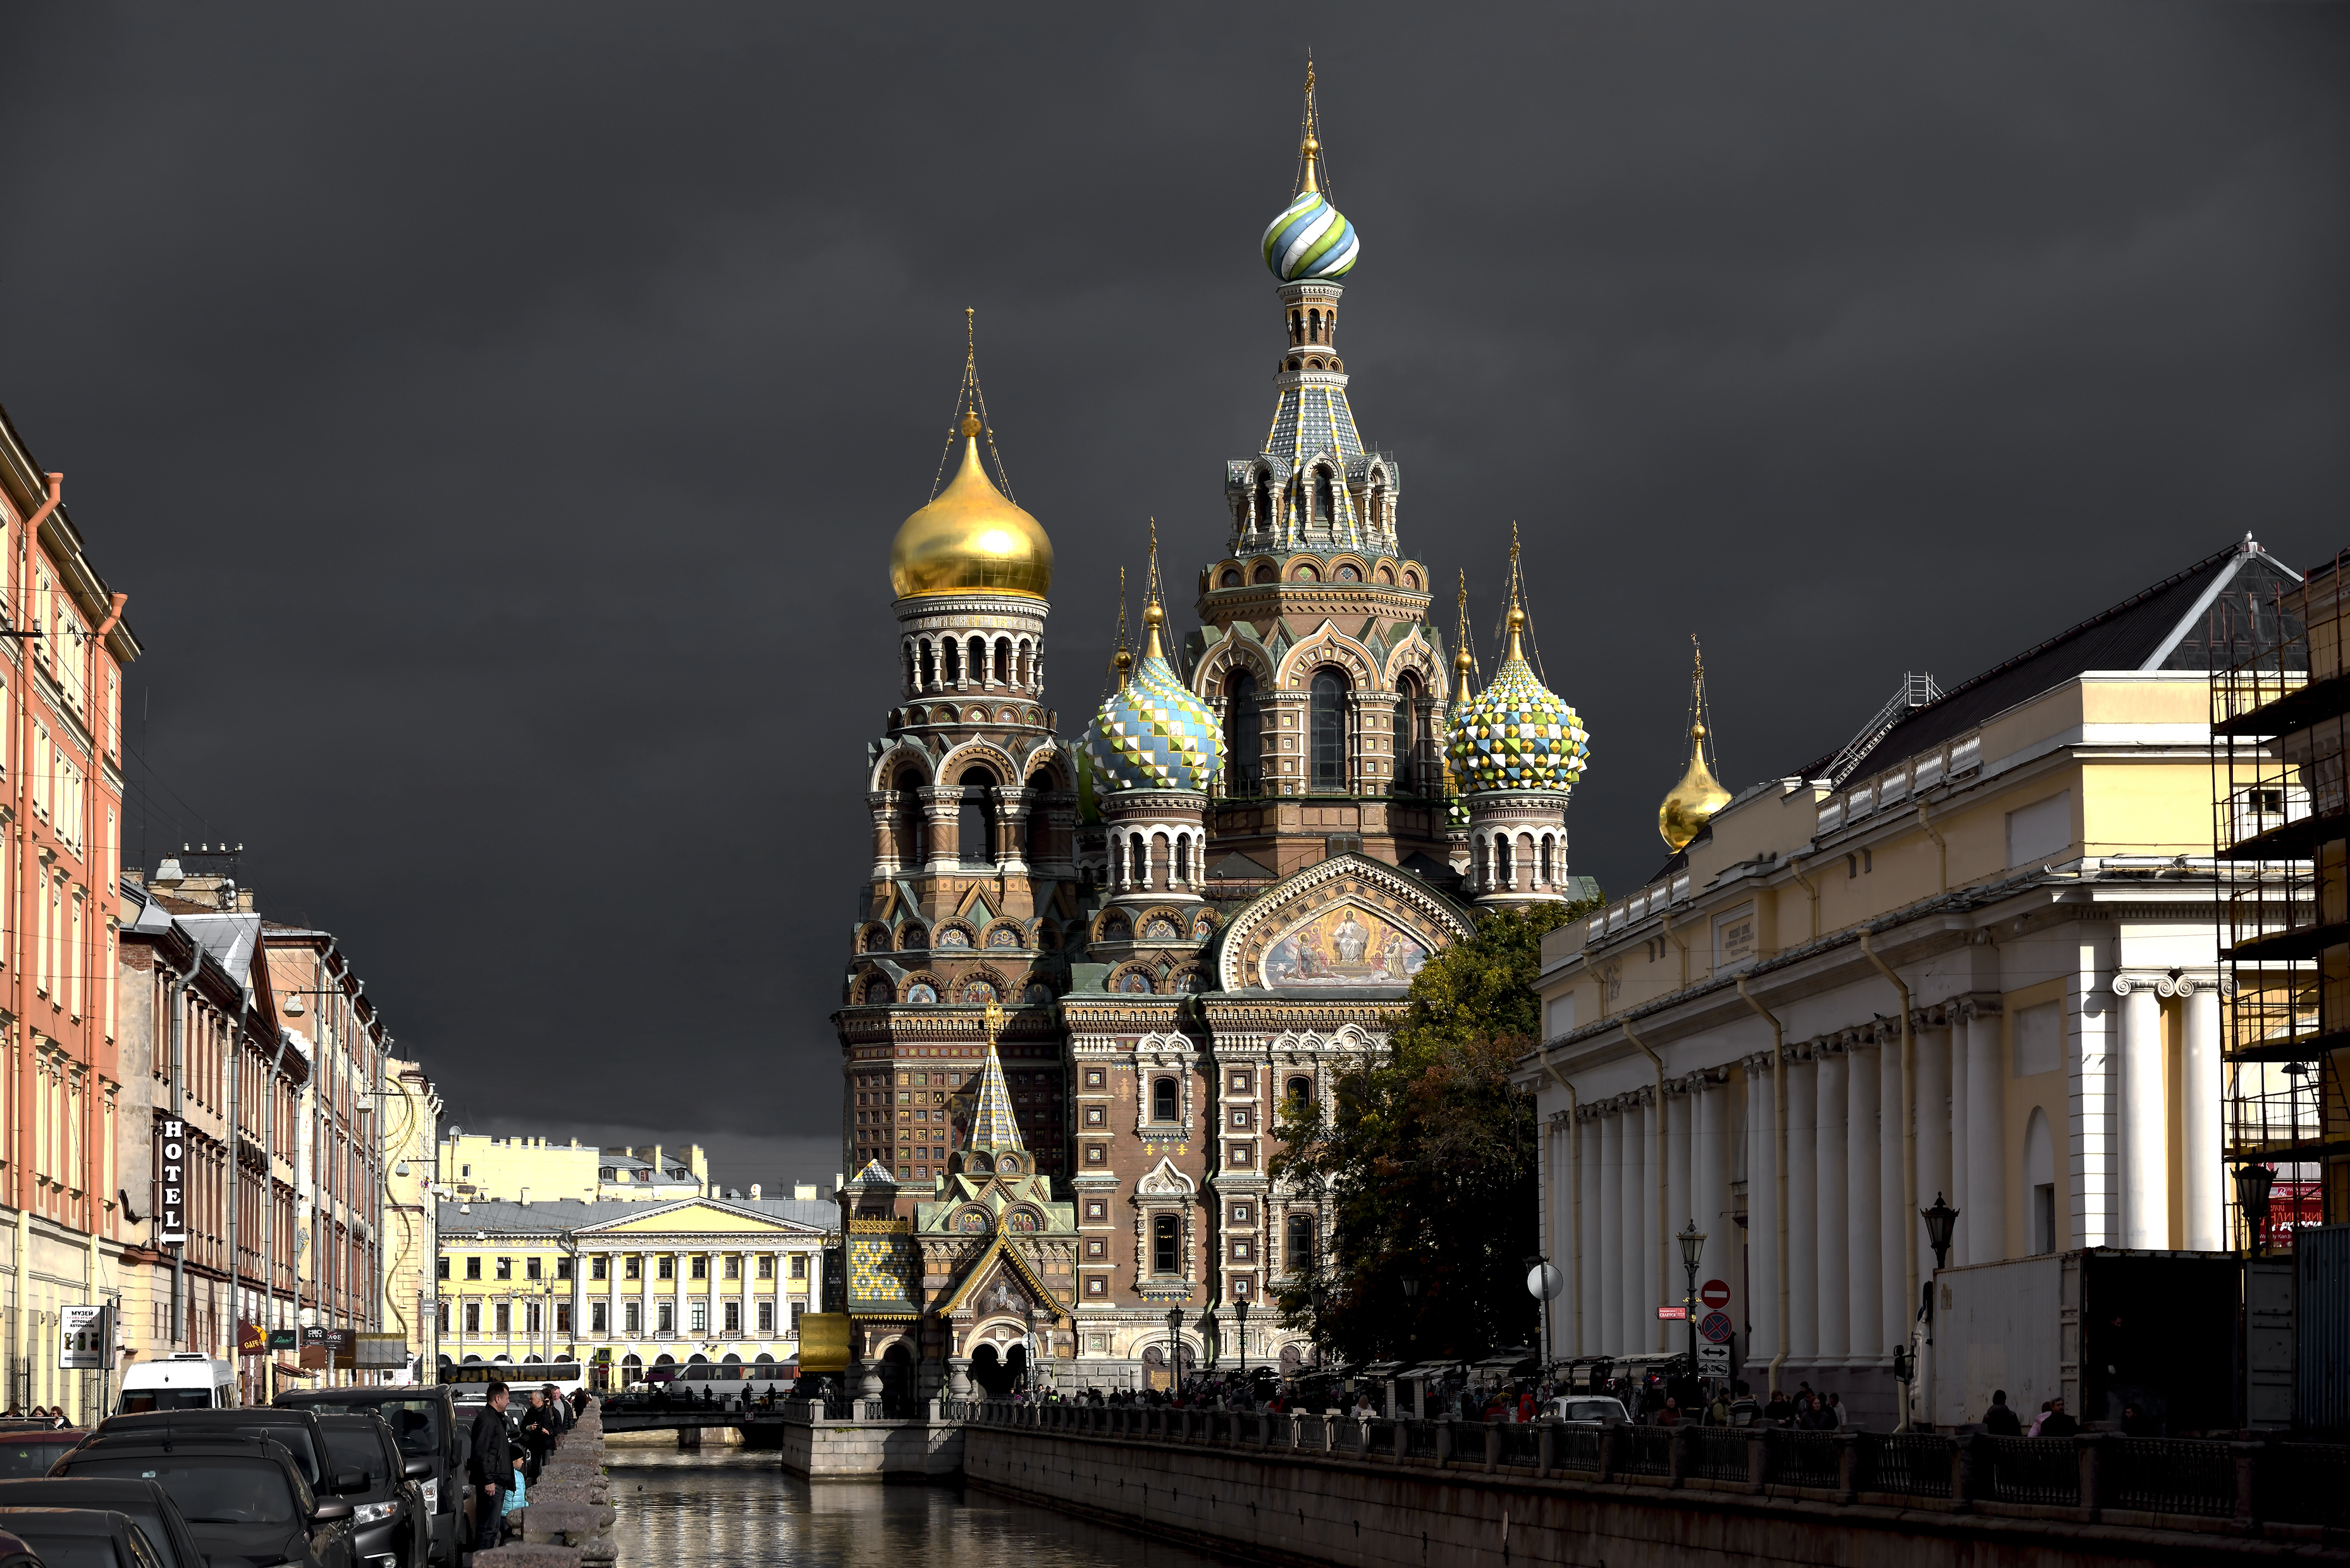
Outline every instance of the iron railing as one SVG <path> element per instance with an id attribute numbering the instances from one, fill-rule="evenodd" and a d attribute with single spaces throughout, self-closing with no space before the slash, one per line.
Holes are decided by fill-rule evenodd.
<path id="1" fill-rule="evenodd" d="M 2076 1443 L 2070 1438 L 2042 1438 L 1993 1437 L 1984 1439 L 1991 1465 L 1991 1496 L 1997 1501 L 2078 1507 L 2081 1470 Z"/>

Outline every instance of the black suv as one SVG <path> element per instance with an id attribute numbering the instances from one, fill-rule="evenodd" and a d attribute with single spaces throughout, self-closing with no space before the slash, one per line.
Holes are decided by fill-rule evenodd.
<path id="1" fill-rule="evenodd" d="M 354 1507 L 354 1551 L 366 1568 L 426 1568 L 430 1557 L 431 1526 L 420 1484 L 406 1477 L 404 1460 L 384 1419 L 373 1411 L 362 1414 L 323 1413 L 314 1417 L 324 1431 L 333 1466 L 338 1473 L 357 1469 L 366 1476 L 365 1490 L 346 1493 Z"/>
<path id="2" fill-rule="evenodd" d="M 137 1523 L 169 1568 L 206 1568 L 205 1558 L 179 1510 L 167 1492 L 152 1480 L 85 1477 L 81 1478 L 0 1480 L 0 1510 L 47 1508 L 103 1511 L 125 1515 Z"/>
<path id="3" fill-rule="evenodd" d="M 321 1493 L 335 1494 L 365 1490 L 365 1477 L 358 1471 L 336 1475 L 325 1437 L 314 1414 L 268 1406 L 121 1414 L 109 1417 L 84 1441 L 88 1444 L 105 1444 L 126 1438 L 135 1440 L 161 1439 L 166 1436 L 245 1435 L 270 1438 L 286 1449 L 306 1481 Z"/>
<path id="4" fill-rule="evenodd" d="M 444 1568 L 458 1568 L 461 1553 L 468 1548 L 463 1515 L 470 1488 L 466 1473 L 467 1428 L 460 1422 L 450 1392 L 439 1385 L 343 1387 L 282 1393 L 274 1403 L 279 1408 L 325 1414 L 374 1412 L 386 1421 L 401 1453 L 405 1475 L 421 1485 L 431 1522 L 431 1562 Z"/>
<path id="5" fill-rule="evenodd" d="M 121 1436 L 79 1448 L 61 1459 L 52 1475 L 64 1478 L 89 1476 L 156 1481 L 179 1507 L 197 1544 L 208 1559 L 238 1558 L 255 1563 L 286 1563 L 294 1568 L 355 1568 L 352 1535 L 353 1504 L 339 1497 L 322 1498 L 311 1489 L 285 1449 L 270 1438 L 226 1434 L 160 1431 L 150 1437 Z"/>

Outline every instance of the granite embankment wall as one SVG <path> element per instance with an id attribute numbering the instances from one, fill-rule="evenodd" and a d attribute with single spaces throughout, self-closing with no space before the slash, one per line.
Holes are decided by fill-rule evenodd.
<path id="1" fill-rule="evenodd" d="M 962 1422 L 939 1413 L 934 1404 L 928 1418 L 903 1420 L 827 1417 L 806 1405 L 795 1405 L 783 1428 L 780 1465 L 788 1473 L 811 1479 L 859 1480 L 953 1478 L 962 1469 L 966 1430 Z"/>
<path id="2" fill-rule="evenodd" d="M 1474 1453 L 1453 1458 L 1449 1441 L 1378 1451 L 1370 1440 L 1308 1449 L 1274 1445 L 1263 1418 L 1201 1416 L 1151 1436 L 975 1421 L 966 1431 L 962 1464 L 967 1482 L 1025 1501 L 1254 1561 L 1367 1568 L 1501 1568 L 1555 1563 L 1606 1568 L 1748 1568 L 1757 1563 L 1846 1568 L 2196 1568 L 2247 1563 L 2350 1562 L 2341 1532 L 2255 1527 L 2238 1521 L 1984 1502 L 1920 1506 L 1918 1500 L 1854 1490 L 1849 1459 L 1839 1488 L 1731 1482 L 1674 1473 L 1593 1479 L 1503 1464 L 1476 1427 L 1459 1434 Z"/>
<path id="3" fill-rule="evenodd" d="M 519 1511 L 519 1541 L 473 1556 L 475 1568 L 606 1568 L 617 1560 L 612 1528 L 617 1516 L 610 1504 L 600 1407 L 592 1398 L 576 1423 L 546 1458 L 537 1480 L 528 1488 L 527 1506 Z"/>

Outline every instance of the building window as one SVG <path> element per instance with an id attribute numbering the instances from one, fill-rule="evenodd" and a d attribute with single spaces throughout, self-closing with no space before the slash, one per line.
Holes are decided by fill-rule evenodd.
<path id="1" fill-rule="evenodd" d="M 697 1300 L 689 1303 L 689 1332 L 698 1334 L 709 1332 L 708 1303 Z"/>
<path id="2" fill-rule="evenodd" d="M 708 1276 L 708 1258 L 701 1253 L 691 1256 L 689 1266 L 689 1277 L 693 1280 L 705 1280 Z"/>
<path id="3" fill-rule="evenodd" d="M 632 1336 L 640 1334 L 642 1320 L 641 1303 L 630 1300 L 623 1305 L 623 1317 L 626 1334 Z"/>
<path id="4" fill-rule="evenodd" d="M 1261 713 L 1256 679 L 1253 673 L 1243 670 L 1233 677 L 1229 689 L 1226 708 L 1226 794 L 1243 795 L 1254 794 L 1261 770 Z"/>
<path id="5" fill-rule="evenodd" d="M 1152 1119 L 1157 1122 L 1172 1123 L 1179 1119 L 1177 1082 L 1172 1077 L 1160 1077 L 1153 1081 L 1152 1095 Z"/>
<path id="6" fill-rule="evenodd" d="M 662 1301 L 656 1303 L 656 1331 L 665 1335 L 675 1332 L 674 1303 L 668 1301 Z"/>
<path id="7" fill-rule="evenodd" d="M 477 1301 L 466 1301 L 463 1305 L 463 1324 L 465 1334 L 477 1335 L 481 1331 L 481 1303 Z"/>
<path id="8" fill-rule="evenodd" d="M 590 1304 L 590 1333 L 597 1335 L 608 1334 L 608 1303 L 593 1301 Z"/>
<path id="9" fill-rule="evenodd" d="M 444 1336 L 450 1333 L 450 1303 L 445 1298 L 438 1303 L 436 1320 L 438 1332 Z M 160 1324 L 157 1330 L 160 1338 Z"/>
<path id="10" fill-rule="evenodd" d="M 764 1282 L 775 1279 L 775 1261 L 772 1254 L 763 1254 L 758 1257 L 756 1266 L 756 1277 Z"/>
<path id="11" fill-rule="evenodd" d="M 1315 790 L 1338 791 L 1346 785 L 1346 701 L 1347 687 L 1344 677 L 1326 668 L 1316 671 L 1311 682 L 1309 706 L 1312 785 Z"/>
<path id="12" fill-rule="evenodd" d="M 590 1278 L 595 1281 L 606 1281 L 608 1276 L 608 1257 L 600 1254 L 593 1257 L 590 1262 Z"/>
<path id="13" fill-rule="evenodd" d="M 791 1255 L 789 1277 L 794 1280 L 805 1281 L 807 1277 L 807 1256 L 804 1252 Z"/>
<path id="14" fill-rule="evenodd" d="M 763 1335 L 772 1334 L 775 1329 L 775 1303 L 771 1300 L 762 1300 L 757 1304 L 757 1332 Z"/>
<path id="15" fill-rule="evenodd" d="M 1293 1272 L 1310 1272 L 1315 1267 L 1314 1246 L 1314 1220 L 1311 1215 L 1299 1213 L 1290 1215 L 1286 1220 L 1285 1262 Z"/>
<path id="16" fill-rule="evenodd" d="M 447 1280 L 451 1278 L 451 1260 L 444 1255 L 437 1259 L 436 1277 L 441 1280 Z"/>
<path id="17" fill-rule="evenodd" d="M 1285 1095 L 1289 1107 L 1294 1112 L 1303 1112 L 1310 1106 L 1313 1096 L 1313 1087 L 1311 1078 L 1297 1076 L 1289 1079 L 1285 1087 Z"/>
<path id="18" fill-rule="evenodd" d="M 510 1335 L 512 1332 L 512 1303 L 499 1302 L 494 1306 L 494 1332 L 501 1336 Z"/>
<path id="19" fill-rule="evenodd" d="M 483 1278 L 482 1259 L 476 1255 L 465 1259 L 465 1279 L 478 1281 Z"/>
<path id="20" fill-rule="evenodd" d="M 572 1307 L 570 1303 L 555 1303 L 555 1330 L 559 1334 L 569 1334 L 572 1331 Z"/>
<path id="21" fill-rule="evenodd" d="M 642 1278 L 641 1271 L 642 1260 L 641 1255 L 627 1255 L 624 1261 L 624 1279 L 628 1281 L 637 1281 Z"/>
<path id="22" fill-rule="evenodd" d="M 512 1259 L 504 1257 L 495 1259 L 494 1278 L 500 1281 L 511 1281 L 513 1277 L 512 1269 Z"/>
<path id="23" fill-rule="evenodd" d="M 525 1260 L 525 1278 L 533 1282 L 542 1279 L 542 1261 L 539 1257 L 534 1256 Z"/>
<path id="24" fill-rule="evenodd" d="M 806 1304 L 801 1302 L 794 1302 L 791 1307 L 791 1336 L 795 1339 L 799 1336 L 802 1319 L 806 1310 Z"/>
<path id="25" fill-rule="evenodd" d="M 733 1301 L 723 1303 L 723 1332 L 730 1336 L 739 1335 L 742 1331 L 741 1315 L 741 1303 Z"/>
<path id="26" fill-rule="evenodd" d="M 1171 1216 L 1159 1216 L 1153 1220 L 1153 1271 L 1159 1274 L 1174 1274 L 1180 1272 L 1180 1235 L 1178 1220 Z"/>
<path id="27" fill-rule="evenodd" d="M 673 1255 L 662 1254 L 658 1257 L 656 1271 L 657 1278 L 661 1281 L 672 1281 L 675 1277 L 675 1259 Z"/>
<path id="28" fill-rule="evenodd" d="M 574 1260 L 568 1257 L 556 1259 L 556 1278 L 560 1281 L 571 1281 L 574 1277 Z"/>
<path id="29" fill-rule="evenodd" d="M 741 1256 L 736 1254 L 726 1254 L 723 1262 L 723 1279 L 729 1281 L 738 1281 L 741 1277 Z"/>

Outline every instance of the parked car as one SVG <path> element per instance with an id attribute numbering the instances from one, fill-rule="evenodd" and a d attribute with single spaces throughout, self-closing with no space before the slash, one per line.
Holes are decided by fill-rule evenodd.
<path id="1" fill-rule="evenodd" d="M 137 1523 L 163 1560 L 163 1568 L 206 1568 L 206 1560 L 176 1504 L 157 1481 L 83 1477 L 0 1480 L 0 1510 L 47 1507 L 107 1511 L 126 1515 Z"/>
<path id="2" fill-rule="evenodd" d="M 325 1438 L 313 1413 L 276 1407 L 247 1407 L 220 1409 L 187 1409 L 109 1417 L 88 1438 L 94 1443 L 109 1442 L 126 1435 L 139 1440 L 168 1432 L 175 1434 L 244 1434 L 269 1438 L 286 1449 L 307 1483 L 316 1490 L 331 1494 L 355 1490 L 362 1483 L 357 1475 L 338 1476 L 333 1473 Z"/>
<path id="3" fill-rule="evenodd" d="M 125 1433 L 105 1442 L 94 1441 L 61 1458 L 56 1473 L 60 1477 L 89 1476 L 156 1481 L 172 1498 L 206 1559 L 236 1558 L 253 1563 L 286 1563 L 296 1568 L 356 1568 L 352 1540 L 353 1505 L 341 1497 L 321 1497 L 311 1489 L 285 1449 L 268 1438 L 165 1430 L 136 1437 Z"/>
<path id="4" fill-rule="evenodd" d="M 1614 1397 L 1596 1396 L 1561 1396 L 1552 1399 L 1543 1413 L 1551 1418 L 1582 1422 L 1627 1421 L 1629 1417 L 1624 1405 Z"/>
<path id="5" fill-rule="evenodd" d="M 75 1508 L 42 1507 L 0 1509 L 0 1529 L 15 1534 L 36 1552 L 46 1568 L 165 1568 L 164 1561 L 133 1519 L 119 1511 Z"/>
<path id="6" fill-rule="evenodd" d="M 42 1428 L 0 1433 L 0 1480 L 46 1476 L 59 1456 L 78 1445 L 90 1435 L 86 1429 Z"/>
<path id="7" fill-rule="evenodd" d="M 464 1515 L 470 1491 L 467 1469 L 469 1428 L 459 1418 L 449 1389 L 436 1385 L 331 1388 L 283 1393 L 276 1397 L 276 1406 L 319 1414 L 373 1411 L 380 1415 L 390 1428 L 403 1458 L 405 1475 L 421 1484 L 431 1521 L 431 1562 L 440 1568 L 457 1568 L 465 1545 Z"/>
<path id="8" fill-rule="evenodd" d="M 11 1534 L 0 1531 L 0 1568 L 45 1568 L 44 1564 L 27 1542 Z"/>
<path id="9" fill-rule="evenodd" d="M 160 1358 L 134 1362 L 125 1369 L 116 1413 L 141 1413 L 153 1410 L 226 1407 L 234 1403 L 234 1374 L 230 1364 L 197 1353 L 179 1352 Z"/>
<path id="10" fill-rule="evenodd" d="M 403 1459 L 382 1416 L 372 1411 L 354 1414 L 322 1414 L 314 1416 L 324 1432 L 331 1463 L 338 1473 L 358 1469 L 366 1476 L 365 1489 L 345 1494 L 354 1505 L 354 1550 L 367 1568 L 426 1568 L 432 1542 L 431 1526 L 420 1484 L 406 1476 Z"/>

